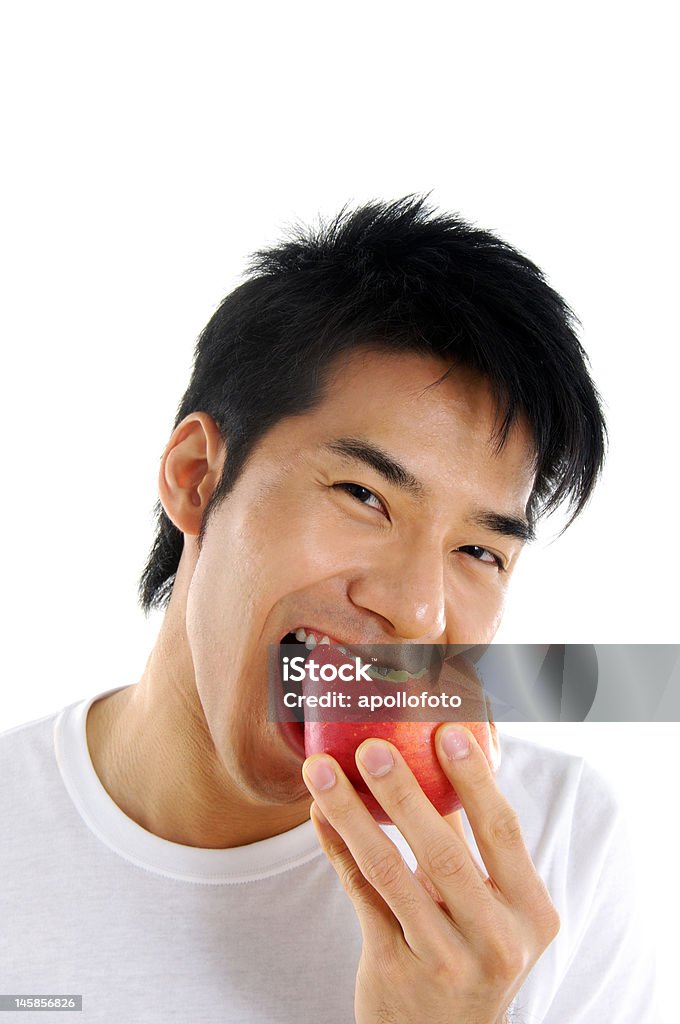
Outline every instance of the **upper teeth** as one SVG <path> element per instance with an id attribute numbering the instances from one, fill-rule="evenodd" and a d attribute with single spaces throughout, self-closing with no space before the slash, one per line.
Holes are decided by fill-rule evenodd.
<path id="1" fill-rule="evenodd" d="M 427 668 L 423 668 L 416 673 L 411 673 L 404 669 L 398 670 L 372 662 L 368 664 L 369 674 L 381 681 L 391 681 L 403 683 L 413 679 L 421 678 L 428 672 Z M 318 645 L 330 645 L 329 635 L 323 635 L 319 640 L 313 631 L 307 631 L 304 627 L 300 627 L 295 630 L 295 636 L 298 641 L 304 643 L 308 650 L 312 650 Z M 358 656 L 350 655 L 360 666 L 366 664 Z M 339 650 L 345 655 L 349 653 L 345 647 L 337 645 Z"/>

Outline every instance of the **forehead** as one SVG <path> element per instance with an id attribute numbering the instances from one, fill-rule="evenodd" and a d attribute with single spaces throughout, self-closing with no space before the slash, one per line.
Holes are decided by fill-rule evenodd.
<path id="1" fill-rule="evenodd" d="M 279 424 L 306 453 L 317 451 L 328 456 L 327 443 L 350 435 L 374 443 L 397 458 L 424 483 L 425 491 L 445 489 L 457 492 L 469 491 L 471 500 L 479 496 L 494 497 L 504 506 L 514 505 L 513 511 L 524 510 L 533 484 L 533 440 L 528 424 L 521 418 L 513 425 L 504 448 L 498 453 L 492 436 L 499 423 L 499 410 L 487 381 L 464 368 L 454 367 L 444 380 L 439 380 L 451 365 L 436 357 L 415 353 L 399 353 L 362 349 L 337 358 L 328 369 L 324 398 L 312 411 Z"/>

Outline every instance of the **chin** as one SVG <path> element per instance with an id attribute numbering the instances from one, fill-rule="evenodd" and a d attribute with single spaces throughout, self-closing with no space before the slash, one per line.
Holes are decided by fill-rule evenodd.
<path id="1" fill-rule="evenodd" d="M 280 724 L 266 721 L 263 729 L 254 736 L 237 736 L 227 747 L 228 755 L 225 767 L 227 776 L 238 789 L 242 797 L 254 803 L 289 805 L 311 798 L 302 778 L 301 769 L 304 754 L 299 754 L 283 737 Z"/>

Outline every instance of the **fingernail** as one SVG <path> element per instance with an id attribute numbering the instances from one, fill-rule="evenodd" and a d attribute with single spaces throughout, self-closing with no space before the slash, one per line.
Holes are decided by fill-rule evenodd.
<path id="1" fill-rule="evenodd" d="M 443 732 L 441 739 L 442 747 L 447 756 L 451 759 L 460 759 L 466 757 L 469 753 L 470 749 L 469 738 L 465 732 L 454 727 L 448 727 Z"/>
<path id="2" fill-rule="evenodd" d="M 378 777 L 387 774 L 394 765 L 394 760 L 390 748 L 384 743 L 377 741 L 372 741 L 363 746 L 359 754 L 359 759 L 368 772 L 372 775 Z"/>
<path id="3" fill-rule="evenodd" d="M 319 757 L 312 760 L 304 765 L 304 772 L 306 777 L 314 788 L 321 790 L 325 790 L 330 788 L 334 785 L 336 780 L 334 771 L 328 759 L 324 757 Z"/>

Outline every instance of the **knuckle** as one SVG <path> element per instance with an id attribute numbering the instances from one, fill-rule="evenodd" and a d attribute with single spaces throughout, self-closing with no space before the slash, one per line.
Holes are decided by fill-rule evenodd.
<path id="1" fill-rule="evenodd" d="M 519 948 L 508 952 L 500 962 L 500 975 L 500 979 L 506 983 L 510 983 L 523 976 L 530 965 L 530 961 L 528 956 L 523 949 Z"/>
<path id="2" fill-rule="evenodd" d="M 550 943 L 556 937 L 560 930 L 561 926 L 561 921 L 559 913 L 548 897 L 537 910 L 535 914 L 535 919 L 537 923 L 540 938 L 545 941 L 546 945 Z"/>
<path id="3" fill-rule="evenodd" d="M 441 984 L 446 988 L 456 981 L 460 973 L 460 969 L 454 960 L 451 950 L 437 949 L 430 958 L 428 963 L 430 976 L 435 983 Z"/>
<path id="4" fill-rule="evenodd" d="M 412 785 L 399 789 L 391 798 L 390 803 L 395 810 L 408 814 L 410 809 L 413 805 L 417 798 L 417 794 Z"/>
<path id="5" fill-rule="evenodd" d="M 341 884 L 351 899 L 356 899 L 361 900 L 367 896 L 369 884 L 354 861 L 345 863 L 341 868 L 339 873 Z"/>
<path id="6" fill-rule="evenodd" d="M 393 894 L 392 901 L 398 915 L 411 917 L 417 913 L 419 908 L 417 897 L 405 889 L 398 891 L 398 894 Z"/>
<path id="7" fill-rule="evenodd" d="M 465 765 L 468 778 L 471 786 L 483 787 L 488 789 L 489 781 L 492 777 L 487 759 L 484 755 L 475 737 L 472 735 L 470 744 L 471 748 L 471 756 L 461 763 Z"/>
<path id="8" fill-rule="evenodd" d="M 354 817 L 356 809 L 352 801 L 345 799 L 341 799 L 332 808 L 332 814 L 331 823 L 336 830 L 340 832 L 351 823 Z"/>
<path id="9" fill-rule="evenodd" d="M 529 925 L 539 941 L 543 950 L 559 933 L 561 926 L 561 919 L 556 907 L 552 901 L 548 888 L 540 877 L 536 874 L 536 889 L 534 894 L 527 902 L 524 914 L 528 916 Z"/>
<path id="10" fill-rule="evenodd" d="M 467 855 L 464 850 L 449 837 L 439 837 L 428 846 L 427 853 L 427 862 L 429 870 L 439 878 L 449 880 L 457 878 L 464 874 L 469 865 Z"/>
<path id="11" fill-rule="evenodd" d="M 361 869 L 368 882 L 375 887 L 389 889 L 395 887 L 403 877 L 404 869 L 404 862 L 399 852 L 396 848 L 392 851 L 379 848 L 369 852 L 364 859 Z"/>
<path id="12" fill-rule="evenodd" d="M 527 952 L 522 945 L 515 941 L 497 942 L 488 950 L 485 962 L 485 975 L 491 981 L 502 985 L 506 985 L 514 981 L 525 973 L 530 964 L 530 960 Z"/>
<path id="13" fill-rule="evenodd" d="M 504 809 L 491 819 L 488 826 L 488 835 L 492 844 L 504 847 L 517 847 L 523 845 L 523 839 L 519 817 L 513 809 Z"/>

